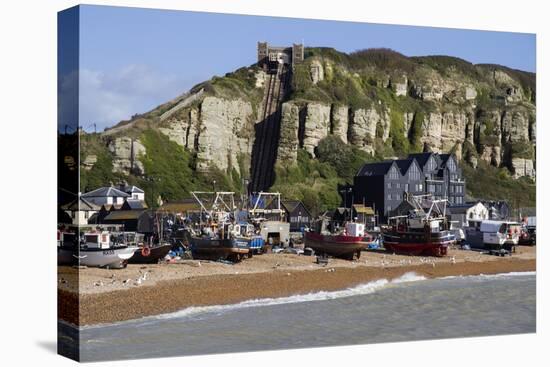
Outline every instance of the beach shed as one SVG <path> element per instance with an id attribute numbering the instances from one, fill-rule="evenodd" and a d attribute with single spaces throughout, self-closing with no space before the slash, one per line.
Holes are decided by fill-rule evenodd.
<path id="1" fill-rule="evenodd" d="M 293 201 L 289 200 L 281 201 L 280 203 L 285 211 L 285 218 L 290 224 L 290 232 L 301 232 L 304 227 L 309 227 L 312 219 L 312 217 L 310 213 L 301 201 L 297 200 Z"/>
<path id="2" fill-rule="evenodd" d="M 102 224 L 118 224 L 123 225 L 124 231 L 137 232 L 147 234 L 152 234 L 154 231 L 154 216 L 152 210 L 117 210 L 108 214 L 103 220 Z"/>

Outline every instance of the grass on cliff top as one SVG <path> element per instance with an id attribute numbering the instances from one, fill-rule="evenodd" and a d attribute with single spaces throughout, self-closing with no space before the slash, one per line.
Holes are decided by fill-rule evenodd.
<path id="1" fill-rule="evenodd" d="M 513 179 L 506 168 L 497 168 L 488 164 L 484 161 L 480 161 L 478 167 L 474 168 L 467 164 L 461 162 L 461 166 L 466 182 L 467 194 L 471 199 L 505 200 L 512 206 L 516 208 L 521 207 L 536 207 L 536 185 L 531 179 L 524 177 L 517 179 Z"/>

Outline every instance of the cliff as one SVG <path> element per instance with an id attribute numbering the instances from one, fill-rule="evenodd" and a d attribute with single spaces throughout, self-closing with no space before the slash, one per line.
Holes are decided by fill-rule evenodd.
<path id="1" fill-rule="evenodd" d="M 474 65 L 463 60 L 445 56 L 407 57 L 389 50 L 368 50 L 347 54 L 326 48 L 308 48 L 305 53 L 305 62 L 295 67 L 292 76 L 290 94 L 281 107 L 280 132 L 275 169 L 299 164 L 299 152 L 307 152 L 303 159 L 318 159 L 318 146 L 327 136 L 337 137 L 345 144 L 373 159 L 402 155 L 426 149 L 441 152 L 451 151 L 473 168 L 487 165 L 508 170 L 512 177 L 535 177 L 536 113 L 535 74 L 510 69 L 496 65 Z M 199 181 L 213 172 L 226 175 L 230 188 L 241 189 L 240 179 L 249 176 L 256 125 L 259 119 L 267 76 L 253 65 L 197 85 L 187 93 L 145 114 L 135 116 L 94 137 L 95 144 L 84 145 L 81 160 L 87 175 L 92 176 L 99 149 L 105 146 L 103 161 L 111 160 L 113 175 L 143 178 L 150 174 L 143 162 L 151 157 L 142 134 L 150 130 L 157 131 L 181 149 L 181 153 Z"/>

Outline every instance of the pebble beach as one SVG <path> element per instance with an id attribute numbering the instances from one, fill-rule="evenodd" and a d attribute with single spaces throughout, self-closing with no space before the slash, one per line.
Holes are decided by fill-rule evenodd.
<path id="1" fill-rule="evenodd" d="M 532 271 L 536 271 L 536 247 L 520 246 L 511 257 L 497 257 L 474 251 L 450 249 L 448 256 L 439 258 L 399 255 L 382 252 L 363 251 L 360 259 L 353 261 L 331 259 L 327 265 L 316 264 L 316 257 L 281 253 L 259 255 L 235 264 L 198 260 L 183 260 L 179 262 L 148 265 L 130 265 L 126 268 L 118 270 L 113 269 L 58 267 L 58 315 L 61 320 L 80 326 L 116 322 L 177 311 L 189 307 L 231 304 L 257 298 L 273 298 L 324 291 L 340 290 L 379 279 L 391 280 L 410 272 L 429 278 Z"/>

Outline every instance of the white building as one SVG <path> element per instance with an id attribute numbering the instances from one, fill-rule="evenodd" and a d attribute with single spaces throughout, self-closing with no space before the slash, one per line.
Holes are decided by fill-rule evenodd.
<path id="1" fill-rule="evenodd" d="M 100 206 L 104 204 L 108 204 L 121 205 L 124 203 L 125 199 L 130 197 L 130 195 L 116 188 L 111 186 L 112 187 L 102 187 L 92 191 L 83 194 L 80 196 L 87 201 Z"/>
<path id="2" fill-rule="evenodd" d="M 144 190 L 138 187 L 133 185 L 129 185 L 125 182 L 124 182 L 119 185 L 119 190 L 126 193 L 130 195 L 129 199 L 144 201 L 145 201 L 145 195 Z"/>
<path id="3" fill-rule="evenodd" d="M 468 225 L 468 220 L 485 220 L 489 219 L 489 210 L 483 203 L 479 202 L 472 202 L 460 205 L 455 205 L 447 208 L 447 212 L 450 213 L 451 221 L 457 222 L 459 228 L 464 227 Z"/>
<path id="4" fill-rule="evenodd" d="M 100 206 L 99 206 L 81 197 L 78 199 L 76 199 L 69 203 L 63 206 L 62 208 L 72 219 L 72 224 L 79 225 L 87 225 L 89 218 L 100 210 Z"/>

